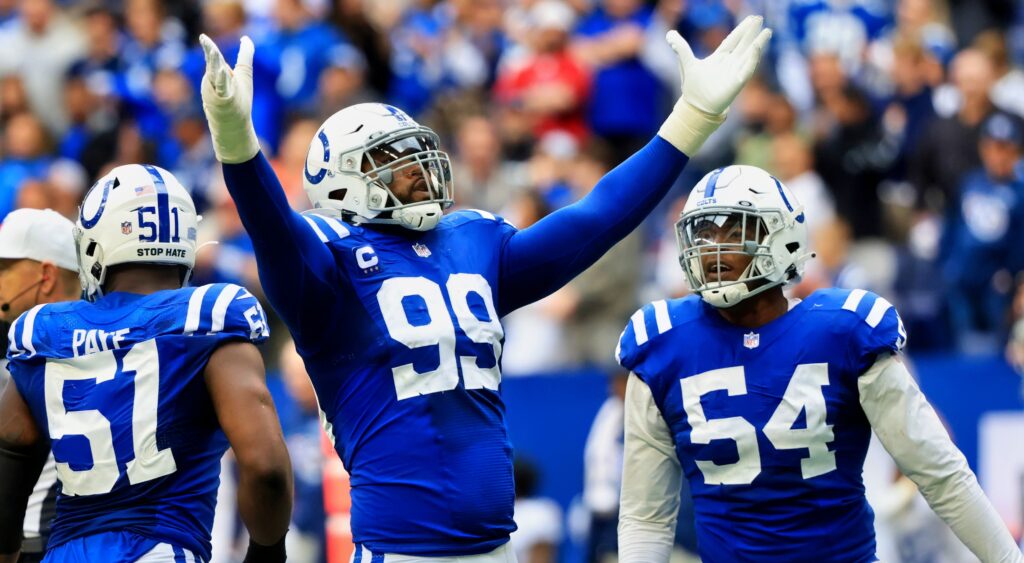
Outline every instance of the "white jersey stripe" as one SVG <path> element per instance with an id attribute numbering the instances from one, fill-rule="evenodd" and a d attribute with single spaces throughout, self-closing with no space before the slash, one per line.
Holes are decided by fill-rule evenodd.
<path id="1" fill-rule="evenodd" d="M 655 313 L 655 317 L 659 335 L 664 333 L 672 328 L 671 321 L 668 310 L 667 303 L 665 300 L 659 300 L 652 303 Z"/>
<path id="2" fill-rule="evenodd" d="M 471 211 L 477 213 L 482 217 L 489 220 L 496 221 L 496 217 L 491 213 L 483 210 L 475 209 L 467 209 L 467 211 Z"/>
<path id="3" fill-rule="evenodd" d="M 22 340 L 22 348 L 27 351 L 32 355 L 36 355 L 36 351 L 32 342 L 35 318 L 39 311 L 44 305 L 38 305 L 29 310 L 29 311 L 25 316 L 23 323 Z"/>
<path id="4" fill-rule="evenodd" d="M 631 316 L 631 322 L 633 326 L 637 346 L 642 345 L 648 341 L 648 337 L 645 322 L 644 311 L 641 309 Z"/>
<path id="5" fill-rule="evenodd" d="M 861 289 L 855 289 L 851 291 L 842 308 L 846 310 L 855 312 L 861 301 L 867 292 Z"/>
<path id="6" fill-rule="evenodd" d="M 38 538 L 44 526 L 42 515 L 44 504 L 51 488 L 57 479 L 56 462 L 51 452 L 27 502 L 23 528 L 24 538 Z M 48 523 L 45 528 L 49 528 Z"/>
<path id="7" fill-rule="evenodd" d="M 866 323 L 871 327 L 874 328 L 880 323 L 886 311 L 892 307 L 891 303 L 880 296 L 873 305 L 866 319 Z"/>
<path id="8" fill-rule="evenodd" d="M 314 231 L 322 243 L 328 241 L 327 237 L 317 224 L 315 220 L 308 216 L 303 216 L 303 217 Z"/>
<path id="9" fill-rule="evenodd" d="M 198 288 L 194 291 L 190 297 L 187 312 L 186 321 L 184 327 L 184 334 L 188 335 L 194 333 L 198 328 L 200 321 L 200 317 L 203 299 L 205 295 L 211 286 L 206 285 Z"/>
<path id="10" fill-rule="evenodd" d="M 319 216 L 338 236 L 340 239 L 349 236 L 350 232 L 346 226 L 338 219 L 329 217 Z"/>
<path id="11" fill-rule="evenodd" d="M 23 351 L 17 346 L 16 333 L 16 328 L 19 324 L 16 322 L 10 325 L 8 333 L 9 350 L 15 354 L 19 354 Z"/>
<path id="12" fill-rule="evenodd" d="M 224 327 L 227 309 L 237 293 L 241 290 L 241 287 L 232 284 L 223 289 L 216 299 L 212 312 L 212 321 L 210 330 L 210 334 L 220 332 Z"/>
<path id="13" fill-rule="evenodd" d="M 160 543 L 155 546 L 152 549 L 136 561 L 139 563 L 175 563 L 175 556 L 173 547 L 167 543 Z"/>

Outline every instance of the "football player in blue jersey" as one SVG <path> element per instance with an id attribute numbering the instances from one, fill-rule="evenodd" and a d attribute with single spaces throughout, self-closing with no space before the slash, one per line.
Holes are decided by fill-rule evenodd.
<path id="1" fill-rule="evenodd" d="M 256 299 L 246 290 L 230 283 L 185 288 L 195 261 L 197 216 L 189 193 L 167 172 L 151 165 L 120 165 L 98 181 L 84 198 L 75 232 L 80 278 L 88 300 L 39 305 L 20 316 L 10 328 L 8 358 L 13 380 L 0 397 L 0 555 L 0 560 L 12 560 L 17 553 L 25 501 L 38 472 L 27 452 L 47 438 L 56 462 L 61 488 L 45 561 L 210 561 L 210 541 L 222 454 L 231 446 L 239 466 L 239 512 L 252 537 L 247 561 L 284 561 L 284 539 L 291 511 L 291 467 L 276 413 L 265 384 L 263 362 L 255 345 L 268 337 L 265 315 Z"/>
<path id="2" fill-rule="evenodd" d="M 897 311 L 883 298 L 862 290 L 820 289 L 803 301 L 787 300 L 782 287 L 799 278 L 810 253 L 803 211 L 790 190 L 765 171 L 749 166 L 731 166 L 708 173 L 693 189 L 676 226 L 682 266 L 696 295 L 649 304 L 633 315 L 622 336 L 617 354 L 621 364 L 631 371 L 626 396 L 624 469 L 619 530 L 620 560 L 625 563 L 669 561 L 682 477 L 688 478 L 694 499 L 700 556 L 707 562 L 866 562 L 876 560 L 872 512 L 864 496 L 862 469 L 872 429 L 936 512 L 983 562 L 1022 562 L 1024 558 L 900 357 L 907 336 Z"/>
<path id="3" fill-rule="evenodd" d="M 226 183 L 253 243 L 266 295 L 292 333 L 317 393 L 323 425 L 351 476 L 352 518 L 356 563 L 398 557 L 403 561 L 450 557 L 469 563 L 514 561 L 508 538 L 514 527 L 512 458 L 500 392 L 501 316 L 550 294 L 576 276 L 635 228 L 667 192 L 689 158 L 724 118 L 728 106 L 753 72 L 770 35 L 757 16 L 743 21 L 710 57 L 698 61 L 677 32 L 669 33 L 685 78 L 682 96 L 658 134 L 647 146 L 606 176 L 588 196 L 521 231 L 486 211 L 442 212 L 453 203 L 449 157 L 439 149 L 437 135 L 394 106 L 362 103 L 339 111 L 321 126 L 307 156 L 303 183 L 314 208 L 308 215 L 293 211 L 259 146 L 250 116 L 253 42 L 243 37 L 237 64 L 232 70 L 209 38 L 200 37 L 208 60 L 202 95 L 218 159 L 223 163 Z"/>
<path id="4" fill-rule="evenodd" d="M 81 294 L 74 240 L 74 223 L 53 210 L 23 208 L 13 211 L 6 216 L 0 229 L 0 320 L 7 325 L 23 313 L 41 303 L 78 300 Z M 35 463 L 42 463 L 42 469 L 24 508 L 24 529 L 18 563 L 29 563 L 41 561 L 44 554 L 59 488 L 55 463 L 47 442 L 42 442 L 36 449 Z M 0 392 L 11 379 L 6 367 L 7 362 L 4 358 L 0 363 Z M 38 471 L 38 465 L 26 465 L 25 470 L 34 474 Z M 3 341 L 6 350 L 6 333 L 8 327 L 4 325 Z"/>

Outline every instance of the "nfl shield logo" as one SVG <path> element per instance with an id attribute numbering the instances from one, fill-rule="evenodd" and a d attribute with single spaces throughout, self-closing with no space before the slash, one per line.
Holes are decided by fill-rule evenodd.
<path id="1" fill-rule="evenodd" d="M 744 339 L 743 344 L 745 348 L 752 349 L 759 347 L 759 334 L 751 332 L 751 333 L 744 334 Z"/>
<path id="2" fill-rule="evenodd" d="M 126 221 L 121 223 L 121 229 L 123 234 L 127 235 L 132 233 L 132 225 L 131 223 Z"/>
<path id="3" fill-rule="evenodd" d="M 420 243 L 412 244 L 412 247 L 418 256 L 425 258 L 429 257 L 431 255 L 431 251 L 425 245 Z"/>

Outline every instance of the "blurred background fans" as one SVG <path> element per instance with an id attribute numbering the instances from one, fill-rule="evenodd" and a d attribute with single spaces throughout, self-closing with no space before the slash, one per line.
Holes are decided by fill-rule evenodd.
<path id="1" fill-rule="evenodd" d="M 805 206 L 817 258 L 793 293 L 797 298 L 823 286 L 860 287 L 884 295 L 901 311 L 910 335 L 908 349 L 916 374 L 1014 534 L 1020 537 L 1024 518 L 1024 408 L 1017 370 L 1024 364 L 1024 3 L 1018 0 L 350 0 L 0 0 L 0 220 L 17 207 L 51 208 L 70 217 L 93 180 L 120 163 L 149 162 L 171 170 L 191 192 L 203 217 L 201 238 L 221 241 L 200 251 L 193 282 L 233 282 L 261 296 L 252 248 L 221 178 L 197 93 L 205 63 L 195 38 L 206 32 L 234 62 L 240 34 L 250 34 L 255 43 L 255 128 L 295 208 L 309 207 L 300 184 L 307 146 L 325 117 L 354 102 L 383 101 L 399 106 L 440 133 L 455 165 L 457 205 L 497 211 L 521 229 L 586 194 L 601 176 L 652 137 L 679 93 L 676 60 L 663 38 L 667 29 L 679 29 L 700 56 L 711 52 L 737 20 L 750 13 L 763 14 L 775 32 L 768 55 L 720 129 L 688 165 L 676 188 L 646 224 L 563 290 L 506 318 L 503 392 L 518 459 L 516 550 L 523 563 L 613 561 L 621 444 L 622 375 L 612 367 L 617 336 L 632 312 L 645 300 L 687 294 L 671 228 L 689 189 L 708 170 L 731 163 L 759 165 L 785 181 Z M 284 326 L 277 323 L 265 352 L 299 482 L 291 552 L 294 561 L 346 561 L 349 545 L 345 471 L 320 442 L 315 403 Z M 959 549 L 883 451 L 874 451 L 865 474 L 879 529 L 879 556 L 886 561 L 961 561 Z M 229 493 L 219 505 L 215 560 L 231 561 L 240 545 Z M 684 501 L 678 537 L 680 559 L 693 544 L 692 518 Z M 226 460 L 225 487 L 231 487 L 231 468 Z"/>

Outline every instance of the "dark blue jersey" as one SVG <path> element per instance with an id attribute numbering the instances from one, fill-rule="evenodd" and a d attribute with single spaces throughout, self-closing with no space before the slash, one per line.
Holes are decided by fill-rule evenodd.
<path id="1" fill-rule="evenodd" d="M 896 310 L 884 299 L 863 290 L 819 290 L 774 321 L 756 329 L 734 326 L 697 296 L 652 303 L 636 313 L 620 339 L 619 362 L 646 382 L 669 428 L 695 503 L 699 550 L 704 561 L 844 561 L 874 561 L 873 514 L 865 499 L 861 473 L 872 430 L 859 404 L 857 380 L 880 355 L 895 353 L 907 338 Z"/>
<path id="2" fill-rule="evenodd" d="M 405 236 L 391 229 L 386 233 L 315 215 L 304 216 L 333 254 L 337 268 L 328 272 L 328 282 L 337 287 L 332 306 L 346 314 L 325 315 L 321 320 L 325 338 L 297 342 L 315 387 L 331 438 L 346 467 L 351 468 L 353 530 L 359 531 L 356 541 L 384 551 L 435 551 L 429 540 L 439 532 L 475 538 L 481 551 L 498 548 L 514 528 L 512 521 L 513 488 L 511 454 L 499 391 L 500 375 L 498 365 L 504 336 L 496 308 L 499 268 L 495 249 L 515 228 L 488 213 L 465 211 L 445 216 L 436 228 L 420 236 Z"/>
<path id="3" fill-rule="evenodd" d="M 448 214 L 433 231 L 419 232 L 383 225 L 357 225 L 334 218 L 298 214 L 291 210 L 273 173 L 262 154 L 247 163 L 225 166 L 225 180 L 253 242 L 262 283 L 271 303 L 288 326 L 314 384 L 326 429 L 352 478 L 352 536 L 370 552 L 431 556 L 459 556 L 490 552 L 505 543 L 514 528 L 512 462 L 500 391 L 500 367 L 503 333 L 499 318 L 551 293 L 587 268 L 642 221 L 667 191 L 688 159 L 666 141 L 657 139 L 605 177 L 588 196 L 521 231 L 487 212 L 463 211 Z"/>
<path id="4" fill-rule="evenodd" d="M 229 446 L 216 417 L 203 375 L 206 363 L 218 346 L 229 341 L 263 342 L 268 336 L 264 312 L 254 297 L 237 285 L 218 284 L 149 294 L 112 293 L 93 303 L 82 301 L 37 306 L 20 317 L 10 328 L 9 368 L 41 431 L 50 437 L 61 486 L 49 548 L 71 540 L 108 531 L 125 531 L 187 549 L 208 560 L 221 457 Z"/>

